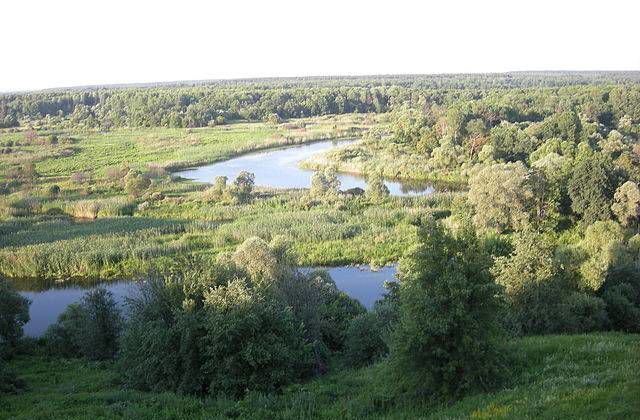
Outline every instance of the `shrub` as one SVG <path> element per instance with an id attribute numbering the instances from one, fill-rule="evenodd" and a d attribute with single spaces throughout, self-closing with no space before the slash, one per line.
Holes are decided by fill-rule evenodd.
<path id="1" fill-rule="evenodd" d="M 290 308 L 252 289 L 242 280 L 234 280 L 228 285 L 214 288 L 205 294 L 205 309 L 203 351 L 207 359 L 204 365 L 206 375 L 211 379 L 209 392 L 213 395 L 224 394 L 239 397 L 248 390 L 273 391 L 286 384 L 299 378 L 300 367 L 305 364 L 305 347 L 301 330 L 295 320 Z"/>
<path id="2" fill-rule="evenodd" d="M 314 173 L 311 179 L 310 195 L 318 197 L 327 196 L 334 196 L 338 194 L 340 186 L 340 182 L 337 176 L 336 170 L 332 167 L 328 167 L 321 171 L 318 171 Z"/>
<path id="3" fill-rule="evenodd" d="M 80 355 L 92 360 L 105 360 L 114 358 L 117 350 L 119 337 L 123 321 L 119 310 L 111 292 L 100 287 L 86 293 L 78 305 L 70 305 L 60 316 L 57 323 L 51 326 L 45 334 L 48 349 L 52 352 L 58 351 L 65 355 Z"/>
<path id="4" fill-rule="evenodd" d="M 366 195 L 368 199 L 375 200 L 380 200 L 385 198 L 389 196 L 390 192 L 386 185 L 384 184 L 384 180 L 381 174 L 374 174 L 367 177 L 367 184 Z"/>
<path id="5" fill-rule="evenodd" d="M 106 169 L 105 174 L 108 179 L 115 182 L 121 182 L 125 176 L 129 173 L 130 169 L 128 166 L 118 166 L 116 167 L 110 167 Z"/>
<path id="6" fill-rule="evenodd" d="M 65 212 L 75 218 L 88 219 L 93 219 L 97 218 L 101 206 L 101 202 L 97 200 L 81 200 L 73 202 L 67 204 L 65 208 Z"/>
<path id="7" fill-rule="evenodd" d="M 11 284 L 6 280 L 0 277 L 0 345 L 7 345 L 10 347 L 14 347 L 23 334 L 23 327 L 29 320 L 29 300 L 16 292 Z"/>
<path id="8" fill-rule="evenodd" d="M 72 173 L 70 177 L 71 181 L 77 184 L 81 185 L 89 181 L 90 178 L 88 174 L 84 172 L 78 171 L 80 172 L 76 172 Z"/>
<path id="9" fill-rule="evenodd" d="M 254 187 L 255 181 L 255 175 L 246 171 L 241 171 L 234 181 L 232 185 L 227 188 L 225 192 L 237 203 L 247 203 L 251 201 L 251 195 Z"/>
<path id="10" fill-rule="evenodd" d="M 467 227 L 456 237 L 447 232 L 444 227 L 431 219 L 419 228 L 418 244 L 400 263 L 400 319 L 395 332 L 392 351 L 394 369 L 404 387 L 404 391 L 417 396 L 440 395 L 450 397 L 457 396 L 475 388 L 486 388 L 500 380 L 501 355 L 498 351 L 499 326 L 497 321 L 498 303 L 496 296 L 497 289 L 489 273 L 490 259 L 484 253 L 475 235 Z"/>
<path id="11" fill-rule="evenodd" d="M 193 299 L 188 301 L 184 291 L 186 285 L 169 278 L 165 279 L 152 279 L 140 285 L 138 293 L 126 301 L 130 317 L 122 336 L 118 359 L 118 366 L 125 384 L 138 389 L 155 391 L 170 390 L 185 393 L 203 393 L 207 385 L 201 370 L 200 340 L 202 336 L 202 323 Z"/>
<path id="12" fill-rule="evenodd" d="M 607 288 L 603 294 L 603 299 L 606 304 L 607 312 L 611 321 L 612 327 L 617 330 L 636 333 L 640 331 L 640 293 L 631 284 L 623 283 Z"/>
<path id="13" fill-rule="evenodd" d="M 60 193 L 61 190 L 59 186 L 55 184 L 53 185 L 51 185 L 48 190 L 48 195 L 51 197 L 57 197 Z"/>
<path id="14" fill-rule="evenodd" d="M 25 381 L 18 377 L 14 371 L 8 367 L 5 361 L 0 357 L 0 394 L 16 394 L 26 389 L 26 385 Z"/>
<path id="15" fill-rule="evenodd" d="M 605 303 L 601 298 L 584 293 L 576 292 L 569 296 L 565 303 L 566 307 L 566 313 L 564 322 L 565 326 L 564 331 L 571 333 L 585 333 L 604 330 L 609 326 L 609 320 Z"/>
<path id="16" fill-rule="evenodd" d="M 228 178 L 225 176 L 217 176 L 214 180 L 213 185 L 206 190 L 204 194 L 205 199 L 209 201 L 217 201 L 221 199 L 227 187 L 227 182 Z"/>
<path id="17" fill-rule="evenodd" d="M 151 180 L 147 176 L 142 174 L 138 171 L 130 170 L 124 179 L 125 185 L 125 191 L 132 197 L 139 197 L 151 184 Z"/>
<path id="18" fill-rule="evenodd" d="M 554 259 L 554 246 L 548 239 L 541 235 L 529 232 L 524 232 L 515 240 L 515 249 L 509 256 L 496 258 L 493 270 L 496 283 L 503 287 L 503 295 L 508 307 L 507 324 L 513 333 L 532 334 L 540 334 L 557 332 L 561 331 L 563 322 L 562 309 L 563 300 L 566 294 L 559 268 Z"/>
<path id="19" fill-rule="evenodd" d="M 364 366 L 373 363 L 386 354 L 388 350 L 385 342 L 381 334 L 382 330 L 381 322 L 376 313 L 372 312 L 366 312 L 352 319 L 346 332 L 345 355 L 345 359 L 349 366 L 358 367 Z"/>
<path id="20" fill-rule="evenodd" d="M 77 304 L 71 304 L 59 315 L 56 323 L 49 326 L 45 332 L 43 339 L 47 353 L 66 357 L 74 357 L 81 354 L 81 350 L 78 342 L 83 339 L 82 334 L 82 328 L 84 320 L 84 316 L 82 308 Z"/>

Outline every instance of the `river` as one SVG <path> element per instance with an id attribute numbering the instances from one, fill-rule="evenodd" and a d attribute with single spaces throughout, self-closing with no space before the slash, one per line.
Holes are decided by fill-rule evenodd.
<path id="1" fill-rule="evenodd" d="M 211 183 L 216 176 L 227 176 L 231 181 L 243 170 L 254 173 L 257 185 L 278 188 L 309 188 L 313 171 L 299 167 L 300 162 L 314 155 L 353 143 L 356 140 L 328 140 L 248 153 L 231 159 L 190 169 L 176 172 L 175 174 L 187 179 L 203 182 Z M 427 195 L 434 191 L 433 185 L 427 183 L 412 181 L 385 180 L 385 184 L 389 189 L 392 196 L 404 196 Z M 358 187 L 366 190 L 366 182 L 364 178 L 356 175 L 340 173 L 338 176 L 342 190 Z"/>
<path id="2" fill-rule="evenodd" d="M 57 318 L 69 304 L 79 302 L 84 293 L 93 288 L 101 286 L 112 292 L 118 304 L 122 306 L 127 296 L 133 295 L 136 291 L 137 282 L 128 280 L 129 281 L 112 281 L 87 285 L 80 284 L 47 282 L 48 283 L 30 282 L 26 291 L 27 286 L 16 282 L 16 287 L 20 293 L 31 301 L 30 310 L 30 321 L 25 325 L 24 329 L 26 336 L 37 337 L 44 333 L 48 326 L 55 322 Z M 396 266 L 386 266 L 374 271 L 367 266 L 344 266 L 342 267 L 324 268 L 331 276 L 335 282 L 337 287 L 351 297 L 358 300 L 370 310 L 373 306 L 374 302 L 384 294 L 384 281 L 395 280 Z"/>

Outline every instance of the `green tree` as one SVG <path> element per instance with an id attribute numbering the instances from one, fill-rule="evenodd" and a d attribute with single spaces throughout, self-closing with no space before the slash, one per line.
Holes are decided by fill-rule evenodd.
<path id="1" fill-rule="evenodd" d="M 498 310 L 497 289 L 489 273 L 490 259 L 482 250 L 476 237 L 469 229 L 464 229 L 458 237 L 454 237 L 435 221 L 431 220 L 420 228 L 418 235 L 418 244 L 400 263 L 400 319 L 396 329 L 393 351 L 394 366 L 410 392 L 424 396 L 436 394 L 450 396 L 457 396 L 475 388 L 483 388 L 496 382 L 498 378 L 500 354 L 498 350 L 499 329 L 497 319 Z"/>
<path id="2" fill-rule="evenodd" d="M 534 193 L 529 182 L 529 173 L 521 163 L 510 163 L 508 164 L 495 164 L 484 168 L 472 176 L 469 182 L 468 202 L 474 206 L 475 212 L 473 220 L 475 225 L 480 229 L 495 229 L 501 232 L 508 229 L 521 230 L 530 224 L 535 205 Z"/>
<path id="3" fill-rule="evenodd" d="M 15 346 L 17 342 L 23 335 L 23 327 L 29 320 L 29 309 L 30 301 L 16 292 L 11 284 L 6 280 L 0 277 L 0 345 L 7 345 L 11 347 Z"/>
<path id="4" fill-rule="evenodd" d="M 612 200 L 615 189 L 615 179 L 611 162 L 596 153 L 577 161 L 568 184 L 568 194 L 571 200 L 571 207 L 574 212 L 582 216 L 582 219 L 587 225 L 599 220 L 606 220 L 610 218 Z"/>
<path id="5" fill-rule="evenodd" d="M 310 194 L 316 197 L 336 196 L 339 192 L 340 184 L 335 168 L 331 167 L 328 167 L 323 170 L 316 171 L 311 178 L 311 183 Z"/>
<path id="6" fill-rule="evenodd" d="M 627 251 L 624 244 L 624 233 L 620 225 L 613 221 L 598 221 L 586 228 L 584 237 L 577 245 L 578 249 L 582 254 L 583 260 L 579 267 L 579 271 L 581 278 L 579 285 L 581 289 L 593 291 L 598 291 L 604 285 L 611 270 L 617 266 L 622 265 L 626 257 Z"/>
<path id="7" fill-rule="evenodd" d="M 382 323 L 375 312 L 366 312 L 352 319 L 349 327 L 346 332 L 345 353 L 346 362 L 349 367 L 358 367 L 370 364 L 378 360 L 388 352 L 387 346 L 381 334 L 383 327 Z"/>
<path id="8" fill-rule="evenodd" d="M 255 184 L 255 174 L 245 171 L 241 171 L 236 178 L 231 186 L 226 191 L 233 199 L 235 201 L 239 203 L 247 203 L 251 201 L 253 189 Z"/>
<path id="9" fill-rule="evenodd" d="M 370 174 L 367 178 L 367 188 L 365 192 L 368 199 L 375 200 L 381 200 L 389 196 L 390 193 L 388 187 L 384 184 L 384 179 L 380 173 Z"/>
<path id="10" fill-rule="evenodd" d="M 496 283 L 503 287 L 503 295 L 508 307 L 508 316 L 505 320 L 510 329 L 519 334 L 542 334 L 562 331 L 563 320 L 562 307 L 566 293 L 566 286 L 563 282 L 559 267 L 554 258 L 554 247 L 550 240 L 542 235 L 531 232 L 523 232 L 516 238 L 514 251 L 508 256 L 498 257 L 492 270 Z"/>
<path id="11" fill-rule="evenodd" d="M 227 183 L 228 179 L 226 176 L 217 176 L 214 180 L 213 185 L 206 190 L 205 195 L 206 199 L 213 201 L 217 201 L 222 198 L 227 187 Z"/>
<path id="12" fill-rule="evenodd" d="M 76 352 L 90 360 L 106 360 L 114 358 L 118 349 L 118 342 L 123 324 L 122 316 L 112 293 L 101 286 L 86 293 L 78 304 L 69 305 L 59 318 L 57 324 L 52 325 L 45 334 L 49 349 L 53 351 L 58 351 L 64 355 L 70 355 Z"/>
<path id="13" fill-rule="evenodd" d="M 631 181 L 627 181 L 617 189 L 614 195 L 614 202 L 611 208 L 612 212 L 623 226 L 637 226 L 640 221 L 640 190 L 637 184 Z"/>
<path id="14" fill-rule="evenodd" d="M 140 171 L 130 170 L 124 179 L 125 185 L 125 191 L 132 197 L 139 197 L 151 184 L 151 180 L 145 175 L 139 172 Z"/>
<path id="15" fill-rule="evenodd" d="M 301 328 L 296 322 L 291 310 L 280 302 L 269 298 L 260 291 L 251 287 L 240 278 L 226 285 L 213 288 L 204 294 L 204 322 L 205 334 L 202 340 L 204 354 L 206 358 L 203 368 L 206 375 L 210 380 L 209 393 L 213 395 L 224 394 L 236 397 L 242 396 L 247 390 L 271 392 L 298 378 L 300 373 L 300 366 L 309 363 Z"/>

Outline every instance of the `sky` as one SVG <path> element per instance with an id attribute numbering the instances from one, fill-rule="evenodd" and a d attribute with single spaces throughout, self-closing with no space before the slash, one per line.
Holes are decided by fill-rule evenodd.
<path id="1" fill-rule="evenodd" d="M 249 1 L 245 0 L 202 1 L 186 0 L 173 1 L 113 0 L 108 1 L 34 0 L 9 0 L 2 3 L 0 18 L 0 37 L 3 41 L 0 63 L 0 92 L 84 85 L 214 79 L 330 75 L 412 74 L 490 72 L 529 70 L 640 70 L 640 33 L 637 22 L 640 11 L 640 2 L 633 0 L 582 1 L 556 0 L 518 1 L 487 0 L 479 1 L 448 0 L 444 1 L 390 0 L 385 2 L 348 0 Z"/>

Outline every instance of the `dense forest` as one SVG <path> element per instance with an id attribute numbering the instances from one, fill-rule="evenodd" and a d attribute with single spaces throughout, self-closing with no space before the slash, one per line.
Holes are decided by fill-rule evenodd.
<path id="1" fill-rule="evenodd" d="M 294 118 L 333 114 L 386 112 L 399 105 L 408 103 L 414 106 L 450 106 L 461 101 L 474 100 L 485 104 L 493 122 L 506 117 L 520 121 L 539 121 L 559 108 L 575 107 L 583 111 L 592 119 L 619 118 L 626 114 L 636 119 L 640 115 L 637 84 L 640 74 L 632 72 L 587 73 L 520 73 L 493 75 L 392 76 L 368 78 L 328 78 L 257 80 L 184 84 L 152 87 L 92 88 L 0 95 L 0 123 L 3 128 L 39 122 L 48 126 L 65 126 L 77 128 L 152 127 L 199 127 L 218 124 L 226 120 L 263 120 L 269 118 Z M 594 86 L 590 89 L 576 89 L 575 86 Z M 564 101 L 558 100 L 553 97 L 565 97 Z"/>
<path id="2" fill-rule="evenodd" d="M 6 395 L 8 416 L 37 415 L 29 401 L 36 396 L 61 416 L 138 416 L 283 418 L 504 417 L 632 417 L 640 415 L 639 346 L 640 317 L 640 72 L 538 73 L 243 80 L 66 89 L 0 95 L 0 172 L 3 178 L 0 201 L 0 393 Z M 190 181 L 172 171 L 229 159 L 249 152 L 328 139 L 348 139 L 352 141 L 301 163 L 314 171 L 307 188 L 272 189 L 246 167 L 233 179 L 218 175 L 208 183 Z M 106 288 L 94 288 L 60 314 L 41 338 L 24 337 L 23 327 L 29 320 L 29 301 L 14 289 L 38 290 L 41 280 L 94 282 L 119 278 L 137 279 L 140 287 L 122 306 Z M 369 309 L 339 289 L 325 268 L 350 264 L 398 264 L 397 281 L 387 282 L 385 294 Z M 386 181 L 433 182 L 433 189 L 421 195 L 391 195 Z M 73 369 L 60 392 L 46 376 L 60 360 Z M 366 178 L 366 189 L 341 187 L 339 175 L 348 174 Z M 58 393 L 77 386 L 84 394 L 71 396 L 67 408 Z M 160 407 L 157 399 L 168 402 L 175 412 Z"/>

